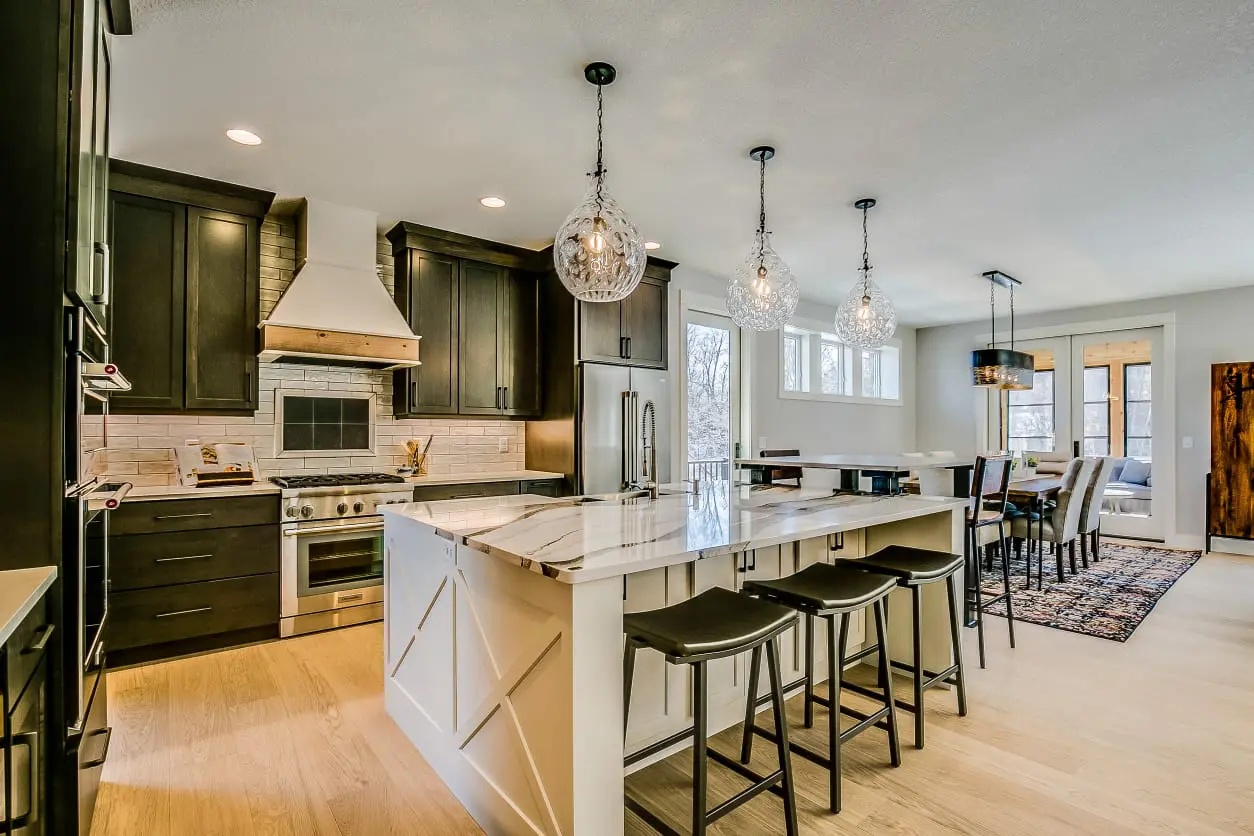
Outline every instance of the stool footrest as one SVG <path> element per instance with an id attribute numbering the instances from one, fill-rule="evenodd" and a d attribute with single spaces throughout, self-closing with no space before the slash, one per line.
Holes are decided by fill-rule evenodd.
<path id="1" fill-rule="evenodd" d="M 624 757 L 624 767 L 629 767 L 658 753 L 676 744 L 694 737 L 695 728 L 690 726 L 684 729 Z"/>
<path id="2" fill-rule="evenodd" d="M 786 700 L 790 693 L 799 689 L 803 689 L 806 683 L 806 679 L 804 676 L 792 682 L 784 684 L 781 689 Z M 771 696 L 769 692 L 754 699 L 754 705 L 755 709 L 762 706 L 767 705 L 771 702 Z"/>
<path id="3" fill-rule="evenodd" d="M 933 672 L 924 668 L 923 673 L 925 677 L 922 688 L 926 689 L 934 687 L 938 684 L 948 684 L 957 686 L 957 682 L 949 682 L 947 678 L 954 675 L 959 669 L 958 665 L 954 664 L 939 672 Z M 892 667 L 911 673 L 915 672 L 915 666 L 908 663 L 891 660 Z"/>
<path id="4" fill-rule="evenodd" d="M 877 644 L 872 643 L 866 647 L 854 653 L 846 655 L 844 660 L 847 665 L 861 660 L 867 657 L 878 653 L 879 649 Z"/>

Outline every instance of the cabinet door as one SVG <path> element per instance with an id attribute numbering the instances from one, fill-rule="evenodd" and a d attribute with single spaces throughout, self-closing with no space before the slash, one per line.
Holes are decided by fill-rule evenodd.
<path id="1" fill-rule="evenodd" d="M 113 261 L 109 246 L 109 209 L 108 172 L 109 168 L 108 145 L 109 101 L 111 66 L 108 41 L 105 36 L 103 20 L 98 25 L 96 58 L 93 157 L 94 161 L 93 184 L 93 232 L 94 268 L 97 272 L 96 285 L 90 304 L 99 322 L 105 323 L 112 296 Z M 97 15 L 104 16 L 104 6 L 99 5 Z"/>
<path id="2" fill-rule="evenodd" d="M 541 389 L 539 313 L 539 283 L 536 275 L 512 270 L 505 276 L 506 303 L 505 310 L 508 321 L 507 359 L 503 369 L 502 382 L 506 389 L 503 400 L 506 414 L 513 416 L 533 416 L 541 413 Z"/>
<path id="3" fill-rule="evenodd" d="M 109 311 L 112 359 L 132 383 L 132 391 L 113 395 L 110 408 L 118 412 L 169 412 L 183 409 L 185 299 L 184 301 L 186 208 L 179 204 L 120 193 L 111 194 L 113 299 Z"/>
<path id="4" fill-rule="evenodd" d="M 46 696 L 47 662 L 44 658 L 17 703 L 11 707 L 7 735 L 4 741 L 4 757 L 7 782 L 6 802 L 0 804 L 4 816 L 3 823 L 12 828 L 5 831 L 16 836 L 42 836 L 47 833 L 46 822 L 50 801 L 45 798 L 49 733 Z"/>
<path id="5" fill-rule="evenodd" d="M 105 241 L 104 230 L 96 230 L 97 135 L 105 129 L 96 125 L 98 96 L 96 77 L 99 51 L 103 42 L 100 11 L 95 0 L 75 3 L 72 31 L 72 87 L 74 91 L 70 113 L 68 192 L 68 232 L 72 246 L 67 267 L 67 291 L 84 305 L 98 325 L 105 327 L 104 308 L 99 300 L 103 297 L 104 250 L 96 245 Z"/>
<path id="6" fill-rule="evenodd" d="M 464 414 L 502 414 L 502 388 L 507 384 L 498 376 L 507 355 L 504 323 L 509 322 L 504 312 L 506 268 L 476 262 L 464 261 L 460 264 L 459 337 L 459 413 Z"/>
<path id="7" fill-rule="evenodd" d="M 420 348 L 421 366 L 396 374 L 400 389 L 394 393 L 394 402 L 403 408 L 403 414 L 455 414 L 458 409 L 458 304 L 459 296 L 458 263 L 454 258 L 416 250 L 408 250 L 406 256 L 408 263 L 399 285 L 398 303 L 406 313 L 411 326 L 421 338 Z"/>
<path id="8" fill-rule="evenodd" d="M 623 335 L 625 339 L 625 353 L 630 364 L 636 366 L 665 369 L 667 365 L 667 299 L 668 283 L 660 280 L 645 278 L 622 304 Z"/>
<path id="9" fill-rule="evenodd" d="M 579 359 L 584 361 L 626 364 L 625 344 L 621 321 L 622 303 L 588 302 L 579 302 Z"/>
<path id="10" fill-rule="evenodd" d="M 187 216 L 186 334 L 186 407 L 190 410 L 228 410 L 244 412 L 256 410 L 256 366 L 259 292 L 259 222 L 254 218 L 190 207 Z"/>

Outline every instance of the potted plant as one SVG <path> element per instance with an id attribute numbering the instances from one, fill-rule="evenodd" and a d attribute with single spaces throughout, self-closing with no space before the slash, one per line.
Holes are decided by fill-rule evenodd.
<path id="1" fill-rule="evenodd" d="M 1039 462 L 1039 457 L 1030 455 L 1025 457 L 1024 464 L 1024 468 L 1023 472 L 1025 477 L 1031 477 L 1035 475 Z"/>

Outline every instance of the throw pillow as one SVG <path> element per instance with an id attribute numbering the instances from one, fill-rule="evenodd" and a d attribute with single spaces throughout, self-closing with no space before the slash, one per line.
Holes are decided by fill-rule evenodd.
<path id="1" fill-rule="evenodd" d="M 1128 484 L 1147 485 L 1151 475 L 1151 467 L 1150 463 L 1139 461 L 1135 459 L 1128 459 L 1121 473 L 1120 481 Z"/>
<path id="2" fill-rule="evenodd" d="M 1121 481 L 1121 473 L 1128 459 L 1120 458 L 1115 458 L 1113 467 L 1110 478 L 1111 483 Z"/>

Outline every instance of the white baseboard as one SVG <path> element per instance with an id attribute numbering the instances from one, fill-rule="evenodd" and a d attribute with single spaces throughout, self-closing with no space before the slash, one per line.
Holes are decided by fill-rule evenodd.
<path id="1" fill-rule="evenodd" d="M 1248 556 L 1254 556 L 1254 541 L 1230 538 L 1214 537 L 1211 544 L 1211 551 Z"/>

